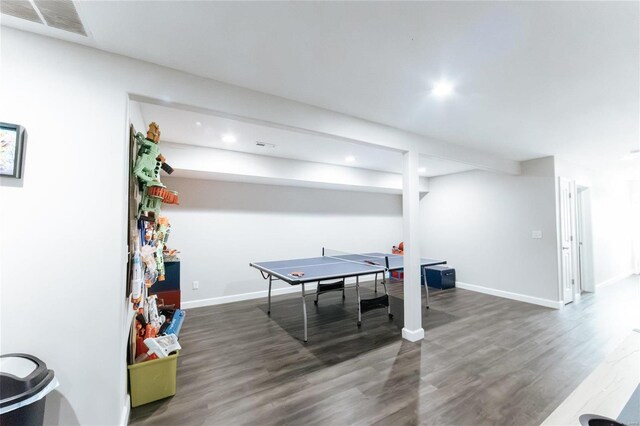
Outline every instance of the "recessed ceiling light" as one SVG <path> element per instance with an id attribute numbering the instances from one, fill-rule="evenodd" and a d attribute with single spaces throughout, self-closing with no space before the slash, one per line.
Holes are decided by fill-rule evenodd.
<path id="1" fill-rule="evenodd" d="M 234 135 L 230 134 L 224 134 L 222 137 L 222 141 L 229 144 L 234 143 L 236 142 L 236 138 Z"/>
<path id="2" fill-rule="evenodd" d="M 440 80 L 434 84 L 432 90 L 432 94 L 437 97 L 442 98 L 450 96 L 453 92 L 453 84 L 446 80 Z"/>
<path id="3" fill-rule="evenodd" d="M 345 161 L 350 163 L 355 161 L 355 157 L 352 155 L 347 155 L 349 156 L 345 157 Z"/>
<path id="4" fill-rule="evenodd" d="M 426 168 L 424 167 L 420 167 L 418 170 L 419 173 L 426 173 Z"/>
<path id="5" fill-rule="evenodd" d="M 195 125 L 199 127 L 200 126 L 203 124 L 199 121 L 197 121 L 196 120 Z"/>

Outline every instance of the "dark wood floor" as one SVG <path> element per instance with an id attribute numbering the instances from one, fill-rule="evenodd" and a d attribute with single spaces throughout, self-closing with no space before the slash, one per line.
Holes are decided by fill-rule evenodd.
<path id="1" fill-rule="evenodd" d="M 402 317 L 402 284 L 392 284 L 394 319 L 390 321 L 381 309 L 364 314 L 362 329 L 356 327 L 355 290 L 348 290 L 344 304 L 339 293 L 323 295 L 317 309 L 309 296 L 307 303 L 309 318 L 309 343 L 302 343 L 301 298 L 288 295 L 274 298 L 271 317 L 266 316 L 266 299 L 189 310 L 180 338 L 183 349 L 179 358 L 176 396 L 133 409 L 130 424 L 171 425 L 234 425 L 241 424 L 340 425 L 344 424 L 539 425 L 633 328 L 639 327 L 640 279 L 636 276 L 607 287 L 560 311 L 458 289 L 435 294 L 423 319 L 426 337 L 421 343 L 411 343 L 401 339 Z"/>

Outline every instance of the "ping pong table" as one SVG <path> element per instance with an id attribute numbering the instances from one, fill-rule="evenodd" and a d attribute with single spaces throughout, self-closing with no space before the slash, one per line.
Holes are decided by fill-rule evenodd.
<path id="1" fill-rule="evenodd" d="M 345 282 L 347 278 L 355 278 L 355 283 L 358 306 L 358 318 L 357 325 L 361 326 L 363 313 L 373 309 L 386 308 L 389 318 L 393 317 L 390 307 L 386 276 L 389 271 L 403 269 L 403 256 L 376 252 L 357 254 L 331 251 L 323 248 L 322 256 L 318 257 L 249 263 L 251 267 L 258 269 L 269 284 L 268 301 L 268 314 L 271 314 L 271 297 L 272 281 L 280 280 L 292 285 L 300 285 L 303 310 L 304 332 L 304 341 L 307 342 L 307 316 L 305 298 L 305 284 L 312 283 L 318 283 L 315 302 L 317 306 L 319 294 L 331 291 L 342 291 L 344 299 Z M 378 276 L 381 275 L 385 294 L 369 299 L 361 299 L 359 277 L 375 275 L 375 292 L 377 293 Z M 445 264 L 447 261 L 423 258 L 419 261 L 422 269 L 429 266 Z M 427 298 L 427 308 L 429 305 L 428 286 L 424 281 Z M 329 280 L 337 280 L 331 283 L 322 283 Z M 424 272 L 422 280 L 426 279 Z"/>

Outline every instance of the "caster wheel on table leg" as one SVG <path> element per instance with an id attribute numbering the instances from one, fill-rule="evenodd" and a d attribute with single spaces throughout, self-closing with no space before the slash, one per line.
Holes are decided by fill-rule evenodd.
<path id="1" fill-rule="evenodd" d="M 267 311 L 267 314 L 270 315 L 270 311 Z"/>
<path id="2" fill-rule="evenodd" d="M 314 305 L 318 306 L 316 305 L 318 305 L 318 301 L 314 300 Z"/>
<path id="3" fill-rule="evenodd" d="M 359 327 L 361 327 L 361 323 L 359 320 L 357 323 L 358 328 Z"/>
<path id="4" fill-rule="evenodd" d="M 391 320 L 393 318 L 393 314 L 388 314 L 388 316 Z"/>

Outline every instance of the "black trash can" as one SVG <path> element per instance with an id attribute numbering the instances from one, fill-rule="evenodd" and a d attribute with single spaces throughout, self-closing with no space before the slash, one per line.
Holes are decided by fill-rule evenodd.
<path id="1" fill-rule="evenodd" d="M 46 364 L 36 357 L 30 355 L 17 353 L 0 356 L 0 426 L 7 426 L 39 426 L 43 425 L 46 395 L 58 386 L 53 370 L 48 370 Z"/>

